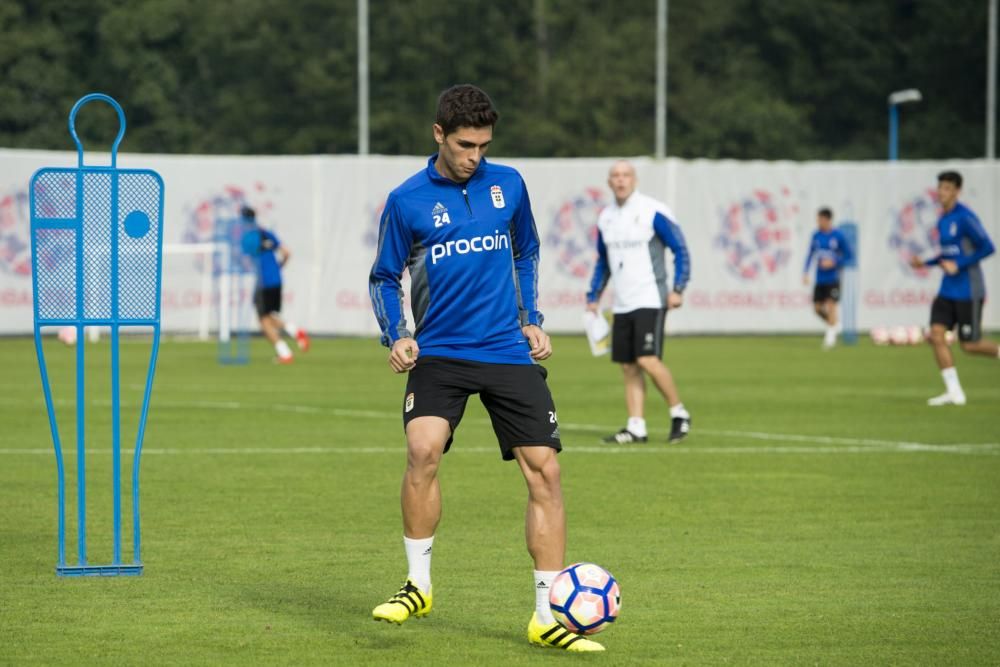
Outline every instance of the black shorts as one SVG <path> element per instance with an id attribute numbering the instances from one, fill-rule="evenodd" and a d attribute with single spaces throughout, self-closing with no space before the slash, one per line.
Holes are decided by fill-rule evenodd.
<path id="1" fill-rule="evenodd" d="M 555 406 L 546 382 L 547 372 L 541 365 L 495 364 L 432 356 L 419 357 L 414 368 L 409 373 L 403 404 L 403 428 L 414 418 L 428 416 L 441 417 L 448 421 L 452 432 L 445 447 L 445 453 L 449 450 L 456 430 L 462 418 L 469 396 L 478 393 L 490 417 L 504 460 L 514 460 L 513 447 L 541 445 L 560 451 L 561 447 Z"/>
<path id="2" fill-rule="evenodd" d="M 667 309 L 643 308 L 626 313 L 614 313 L 612 329 L 612 349 L 611 360 L 616 363 L 630 363 L 642 356 L 662 356 L 664 322 Z"/>
<path id="3" fill-rule="evenodd" d="M 981 320 L 984 300 L 955 300 L 937 296 L 932 304 L 930 321 L 932 325 L 936 324 L 945 326 L 949 331 L 958 325 L 958 337 L 961 342 L 974 342 L 980 340 L 982 335 Z"/>
<path id="4" fill-rule="evenodd" d="M 260 317 L 273 313 L 278 313 L 281 311 L 282 297 L 282 287 L 280 286 L 257 288 L 254 292 L 254 302 L 257 312 Z"/>
<path id="5" fill-rule="evenodd" d="M 836 302 L 839 302 L 840 292 L 840 285 L 839 281 L 834 283 L 824 284 L 825 285 L 816 284 L 814 288 L 813 301 L 815 303 L 820 303 L 829 300 Z"/>

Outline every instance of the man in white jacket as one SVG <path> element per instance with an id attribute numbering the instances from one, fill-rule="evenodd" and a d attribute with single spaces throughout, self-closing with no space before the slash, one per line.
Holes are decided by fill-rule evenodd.
<path id="1" fill-rule="evenodd" d="M 670 442 L 680 441 L 690 432 L 691 417 L 681 401 L 670 370 L 662 361 L 663 331 L 667 310 L 682 307 L 683 293 L 690 276 L 690 259 L 683 235 L 667 205 L 636 191 L 636 170 L 627 160 L 614 163 L 609 173 L 609 184 L 616 201 L 602 210 L 598 220 L 597 261 L 587 298 L 587 308 L 596 313 L 601 294 L 610 280 L 614 280 L 612 340 L 612 361 L 620 364 L 623 370 L 628 421 L 623 429 L 605 438 L 605 442 L 623 444 L 648 442 L 648 433 L 644 417 L 645 375 L 649 376 L 669 406 L 671 418 Z M 666 247 L 671 250 L 674 260 L 673 286 L 669 289 L 665 258 Z"/>

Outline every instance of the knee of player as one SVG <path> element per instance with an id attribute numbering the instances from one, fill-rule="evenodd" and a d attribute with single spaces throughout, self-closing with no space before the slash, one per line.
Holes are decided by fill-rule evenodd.
<path id="1" fill-rule="evenodd" d="M 408 440 L 407 463 L 409 469 L 418 469 L 431 473 L 435 472 L 440 463 L 442 452 L 440 444 L 429 440 L 415 439 Z"/>
<path id="2" fill-rule="evenodd" d="M 557 489 L 561 486 L 561 470 L 558 459 L 553 451 L 551 456 L 546 457 L 542 460 L 526 466 L 524 470 L 525 477 L 530 487 L 542 489 L 542 488 Z M 538 449 L 542 452 L 542 447 Z"/>
<path id="3" fill-rule="evenodd" d="M 637 357 L 637 367 L 644 371 L 649 372 L 663 366 L 663 362 L 659 357 L 652 355 Z"/>
<path id="4" fill-rule="evenodd" d="M 621 363 L 623 373 L 627 376 L 635 375 L 641 373 L 641 369 L 640 365 L 637 360 L 636 362 L 625 362 Z"/>

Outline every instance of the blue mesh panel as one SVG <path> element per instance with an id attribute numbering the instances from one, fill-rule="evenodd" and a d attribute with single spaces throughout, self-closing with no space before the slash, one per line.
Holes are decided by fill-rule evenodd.
<path id="1" fill-rule="evenodd" d="M 38 316 L 40 320 L 49 319 L 75 319 L 76 313 L 76 231 L 71 229 L 40 229 L 35 232 L 34 241 L 38 267 L 36 291 L 38 302 Z"/>
<path id="2" fill-rule="evenodd" d="M 123 320 L 156 318 L 158 310 L 158 254 L 160 231 L 160 183 L 151 173 L 131 172 L 122 170 L 119 181 L 119 214 L 118 218 L 119 248 L 119 317 Z M 148 224 L 148 229 L 129 224 L 136 221 Z"/>
<path id="3" fill-rule="evenodd" d="M 83 247 L 84 319 L 112 318 L 110 285 L 111 265 L 111 173 L 87 172 L 83 175 Z"/>
<path id="4" fill-rule="evenodd" d="M 34 205 L 33 216 L 37 218 L 66 219 L 72 219 L 76 217 L 76 172 L 65 170 L 41 170 L 37 176 L 34 186 Z"/>

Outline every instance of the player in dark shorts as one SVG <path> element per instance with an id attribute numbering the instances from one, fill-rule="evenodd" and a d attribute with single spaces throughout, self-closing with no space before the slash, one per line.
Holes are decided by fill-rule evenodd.
<path id="1" fill-rule="evenodd" d="M 981 322 L 983 305 L 986 294 L 984 277 L 980 262 L 995 251 L 995 247 L 976 215 L 958 200 L 963 182 L 960 173 L 953 171 L 945 171 L 938 175 L 938 197 L 942 210 L 937 226 L 940 255 L 925 261 L 915 255 L 910 262 L 915 268 L 938 265 L 944 272 L 939 292 L 931 307 L 931 327 L 930 342 L 946 388 L 945 393 L 927 400 L 929 406 L 964 405 L 967 399 L 959 380 L 952 355 L 946 339 L 947 332 L 957 328 L 961 348 L 967 353 L 1000 358 L 1000 347 L 996 342 L 982 338 Z"/>
<path id="2" fill-rule="evenodd" d="M 813 295 L 813 303 L 816 314 L 826 325 L 823 344 L 823 349 L 829 349 L 835 346 L 839 329 L 838 304 L 840 297 L 840 275 L 842 267 L 852 260 L 852 250 L 846 238 L 840 230 L 833 227 L 833 212 L 828 208 L 821 208 L 817 213 L 817 229 L 812 235 L 803 273 L 803 284 L 808 285 L 811 264 L 816 260 L 815 285 Z"/>
<path id="3" fill-rule="evenodd" d="M 257 278 L 253 299 L 262 332 L 274 347 L 277 363 L 290 364 L 293 360 L 293 353 L 282 337 L 282 333 L 287 333 L 303 352 L 308 351 L 311 342 L 305 331 L 281 317 L 283 284 L 281 271 L 291 254 L 273 232 L 260 226 L 257 221 L 255 209 L 245 206 L 240 211 L 243 227 L 241 244 L 244 254 L 256 262 Z"/>
<path id="4" fill-rule="evenodd" d="M 691 416 L 681 399 L 671 371 L 662 361 L 663 329 L 666 310 L 680 308 L 683 303 L 683 293 L 690 276 L 690 258 L 683 234 L 670 209 L 663 203 L 638 191 L 636 169 L 628 161 L 620 160 L 613 164 L 609 172 L 608 184 L 614 196 L 614 202 L 604 208 L 598 216 L 597 255 L 590 291 L 586 295 L 588 311 L 597 313 L 602 292 L 610 281 L 614 282 L 612 338 L 612 361 L 621 365 L 628 421 L 622 429 L 605 437 L 603 441 L 610 444 L 646 443 L 648 438 L 644 409 L 647 375 L 669 408 L 671 427 L 668 442 L 678 442 L 689 435 L 692 421 Z M 674 260 L 673 286 L 669 288 L 666 264 L 666 251 L 669 247 Z"/>
<path id="5" fill-rule="evenodd" d="M 427 167 L 390 193 L 381 219 L 377 254 L 369 279 L 371 298 L 393 372 L 409 374 L 402 407 L 408 455 L 401 500 L 408 575 L 400 591 L 372 610 L 373 619 L 397 624 L 432 612 L 431 548 L 441 515 L 441 493 L 437 471 L 445 452 L 450 448 L 470 395 L 478 393 L 490 416 L 503 460 L 516 460 L 528 487 L 528 507 L 525 530 L 528 550 L 534 562 L 533 583 L 535 608 L 527 627 L 527 639 L 534 645 L 570 651 L 602 651 L 604 646 L 562 628 L 553 618 L 547 597 L 554 578 L 564 566 L 566 531 L 557 453 L 561 450 L 556 409 L 546 383 L 545 370 L 536 364 L 551 355 L 551 344 L 537 307 L 538 237 L 524 181 L 515 169 L 488 163 L 484 158 L 498 116 L 490 98 L 476 86 L 460 84 L 441 93 L 433 133 L 440 150 L 429 159 Z M 409 269 L 415 330 L 411 333 L 405 321 L 401 275 Z"/>

